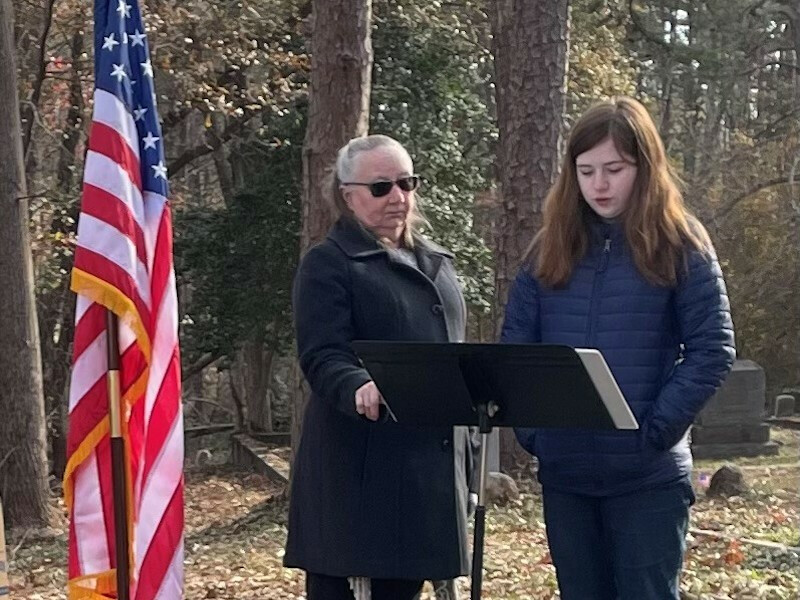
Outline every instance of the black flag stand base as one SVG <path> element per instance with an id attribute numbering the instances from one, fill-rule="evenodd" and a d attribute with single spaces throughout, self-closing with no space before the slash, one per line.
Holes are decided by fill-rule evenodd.
<path id="1" fill-rule="evenodd" d="M 476 409 L 478 413 L 479 429 L 481 436 L 481 443 L 478 500 L 474 516 L 473 555 L 471 577 L 471 600 L 480 600 L 482 584 L 485 526 L 486 506 L 486 489 L 488 474 L 488 452 L 489 438 L 492 428 L 489 424 L 489 420 L 497 410 L 497 406 L 493 403 L 476 405 Z"/>

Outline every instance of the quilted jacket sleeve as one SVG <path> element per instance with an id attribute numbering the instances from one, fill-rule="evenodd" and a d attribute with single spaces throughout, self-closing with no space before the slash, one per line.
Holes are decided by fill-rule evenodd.
<path id="1" fill-rule="evenodd" d="M 519 272 L 510 291 L 501 333 L 501 343 L 538 343 L 541 339 L 539 320 L 539 301 L 536 281 L 527 268 L 523 267 Z M 526 451 L 533 454 L 535 429 L 529 428 L 515 428 L 515 433 L 519 442 Z"/>
<path id="2" fill-rule="evenodd" d="M 730 371 L 735 357 L 734 335 L 727 292 L 717 258 L 712 247 L 708 254 L 695 251 L 689 255 L 687 272 L 679 281 L 675 294 L 675 310 L 682 351 L 682 359 L 675 367 L 671 376 L 659 393 L 649 417 L 644 424 L 644 435 L 648 444 L 659 450 L 669 449 L 679 442 L 698 414 Z"/>

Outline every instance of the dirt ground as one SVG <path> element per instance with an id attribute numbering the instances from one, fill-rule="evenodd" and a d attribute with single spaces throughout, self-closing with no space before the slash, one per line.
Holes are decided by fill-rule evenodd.
<path id="1" fill-rule="evenodd" d="M 735 461 L 743 467 L 753 493 L 725 500 L 705 498 L 702 485 L 721 463 L 698 460 L 694 468 L 699 500 L 693 510 L 689 546 L 682 582 L 682 596 L 688 600 L 797 599 L 800 595 L 800 513 L 798 453 L 800 432 L 774 429 L 772 437 L 782 445 L 779 456 Z M 286 504 L 283 487 L 258 476 L 221 466 L 188 469 L 186 479 L 186 599 L 249 599 L 290 600 L 303 597 L 302 573 L 281 567 L 286 527 Z M 539 498 L 531 481 L 521 481 L 522 498 L 510 505 L 491 509 L 488 514 L 483 598 L 491 599 L 545 599 L 558 597 L 554 570 L 548 556 Z M 12 598 L 42 600 L 65 598 L 66 535 L 62 501 L 53 499 L 60 514 L 47 532 L 14 532 L 7 541 Z M 468 580 L 458 581 L 464 599 L 468 597 Z"/>

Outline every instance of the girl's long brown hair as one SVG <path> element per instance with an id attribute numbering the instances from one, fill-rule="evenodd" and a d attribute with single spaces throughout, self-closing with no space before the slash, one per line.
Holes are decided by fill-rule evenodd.
<path id="1" fill-rule="evenodd" d="M 583 199 L 578 183 L 575 165 L 576 157 L 610 137 L 621 155 L 636 159 L 637 173 L 628 207 L 622 216 L 626 238 L 637 269 L 651 283 L 667 286 L 676 285 L 680 265 L 685 263 L 687 247 L 707 252 L 711 246 L 705 229 L 690 213 L 685 206 L 676 175 L 668 160 L 663 142 L 647 109 L 640 102 L 628 97 L 618 97 L 595 104 L 579 119 L 572 129 L 560 173 L 545 199 L 542 227 L 529 247 L 526 255 L 540 281 L 551 287 L 557 287 L 567 282 L 577 261 L 585 254 L 588 246 L 588 222 L 593 211 Z"/>

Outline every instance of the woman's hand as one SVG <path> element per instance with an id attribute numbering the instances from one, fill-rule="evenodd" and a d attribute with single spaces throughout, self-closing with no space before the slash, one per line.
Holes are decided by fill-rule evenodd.
<path id="1" fill-rule="evenodd" d="M 382 401 L 382 397 L 374 382 L 370 381 L 356 390 L 355 395 L 355 403 L 357 413 L 363 415 L 370 420 L 375 421 L 379 418 L 380 410 L 380 405 Z"/>

